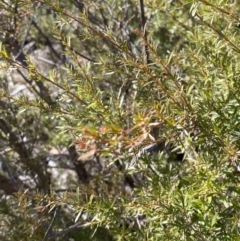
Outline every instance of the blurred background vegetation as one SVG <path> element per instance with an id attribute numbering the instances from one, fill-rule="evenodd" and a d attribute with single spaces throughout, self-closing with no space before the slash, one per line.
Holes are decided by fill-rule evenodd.
<path id="1" fill-rule="evenodd" d="M 240 98 L 240 44 L 240 5 L 238 1 L 194 0 L 156 0 L 49 1 L 41 0 L 1 0 L 0 5 L 0 127 L 0 234 L 1 240 L 132 240 L 239 240 L 240 224 L 239 176 L 240 172 L 239 154 L 240 120 L 239 112 Z"/>

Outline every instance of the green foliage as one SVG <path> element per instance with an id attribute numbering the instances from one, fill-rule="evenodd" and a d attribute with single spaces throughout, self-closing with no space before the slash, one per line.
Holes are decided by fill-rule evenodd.
<path id="1" fill-rule="evenodd" d="M 0 93 L 2 110 L 0 120 L 0 141 L 1 153 L 8 170 L 9 182 L 0 174 L 0 189 L 10 195 L 17 191 L 13 196 L 3 196 L 0 203 L 0 212 L 2 217 L 1 240 L 138 240 L 238 240 L 239 232 L 239 139 L 239 86 L 240 23 L 238 17 L 240 9 L 238 1 L 160 1 L 148 0 L 144 1 L 146 25 L 141 17 L 141 1 L 59 1 L 44 1 L 1 2 L 6 21 L 1 20 L 1 88 Z M 51 179 L 46 159 L 54 148 L 62 155 L 63 150 L 70 150 L 59 176 L 63 176 L 68 166 L 76 171 L 79 180 L 74 180 L 58 190 Z M 93 173 L 85 178 L 81 168 L 85 165 L 93 165 L 86 159 L 93 153 L 103 167 L 96 166 Z M 133 161 L 143 148 L 153 143 L 163 143 L 157 153 L 144 153 Z M 81 158 L 76 161 L 69 148 L 74 143 Z M 124 180 L 134 179 L 134 188 L 128 188 Z M 15 86 L 27 86 L 26 91 L 18 91 L 14 95 Z M 184 161 L 177 161 L 179 153 L 184 156 Z"/>

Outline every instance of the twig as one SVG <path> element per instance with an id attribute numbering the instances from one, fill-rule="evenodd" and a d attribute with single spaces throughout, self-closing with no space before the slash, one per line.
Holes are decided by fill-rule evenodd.
<path id="1" fill-rule="evenodd" d="M 139 0 L 140 10 L 140 15 L 141 31 L 142 31 L 144 35 L 144 39 L 146 42 L 147 43 L 147 38 L 146 23 L 146 19 L 144 11 L 144 4 L 143 0 Z M 149 54 L 148 45 L 146 44 L 144 44 L 143 49 L 143 53 L 145 57 L 145 61 L 147 65 L 148 64 L 150 63 L 149 57 Z"/>
<path id="2" fill-rule="evenodd" d="M 59 211 L 60 207 L 58 207 L 60 206 L 56 207 L 51 221 L 46 232 L 45 231 L 44 239 L 43 237 L 42 241 L 46 240 L 47 236 L 51 233 L 53 225 L 56 219 L 57 215 L 57 214 Z"/>
<path id="3" fill-rule="evenodd" d="M 30 86 L 35 93 L 39 96 L 41 97 L 41 96 L 40 92 L 36 89 L 32 82 L 34 81 L 28 79 L 22 72 L 21 70 L 17 69 L 17 71 L 22 77 Z"/>
<path id="4" fill-rule="evenodd" d="M 70 48 L 68 49 L 74 52 L 81 57 L 91 62 L 98 63 L 98 61 L 89 57 L 86 56 L 82 54 L 78 51 L 73 48 L 74 47 L 68 46 L 66 47 Z"/>
<path id="5" fill-rule="evenodd" d="M 62 231 L 59 232 L 52 236 L 47 239 L 49 240 L 56 240 L 56 238 L 60 237 L 67 234 L 72 231 L 76 229 L 83 224 L 81 223 L 83 222 L 78 221 L 80 222 L 75 223 L 75 224 L 70 226 Z"/>

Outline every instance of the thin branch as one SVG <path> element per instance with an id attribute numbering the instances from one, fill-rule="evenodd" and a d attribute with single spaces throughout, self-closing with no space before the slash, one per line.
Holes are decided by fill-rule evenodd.
<path id="1" fill-rule="evenodd" d="M 144 34 L 144 38 L 146 42 L 146 43 L 148 42 L 147 39 L 146 22 L 146 19 L 144 11 L 144 2 L 143 0 L 139 0 L 140 12 L 140 16 L 141 30 Z M 148 45 L 146 44 L 144 44 L 143 49 L 143 53 L 145 57 L 145 63 L 148 64 L 150 63 L 149 56 L 149 54 Z"/>
<path id="2" fill-rule="evenodd" d="M 56 238 L 61 237 L 73 231 L 82 225 L 82 222 L 79 222 L 75 223 L 76 224 L 70 226 L 62 231 L 59 232 L 52 236 L 47 239 L 49 240 L 56 240 Z"/>
<path id="3" fill-rule="evenodd" d="M 86 56 L 82 54 L 78 51 L 73 48 L 73 47 L 66 45 L 64 45 L 68 48 L 70 48 L 68 49 L 74 52 L 81 57 L 91 62 L 98 63 L 98 61 L 89 57 Z"/>
<path id="4" fill-rule="evenodd" d="M 46 240 L 46 239 L 51 232 L 52 230 L 52 228 L 57 216 L 57 212 L 58 213 L 60 209 L 59 205 L 58 207 L 56 207 L 51 221 L 46 232 L 45 231 L 44 239 L 43 237 L 42 241 Z"/>

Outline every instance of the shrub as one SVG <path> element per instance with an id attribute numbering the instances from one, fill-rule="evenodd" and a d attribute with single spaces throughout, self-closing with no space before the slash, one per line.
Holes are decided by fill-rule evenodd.
<path id="1" fill-rule="evenodd" d="M 2 229 L 1 240 L 59 240 L 63 239 L 76 240 L 84 239 L 96 240 L 237 240 L 239 235 L 239 165 L 238 161 L 239 149 L 239 86 L 238 82 L 239 68 L 239 3 L 235 1 L 132 1 L 48 1 L 5 1 L 1 3 L 1 90 L 2 114 L 0 120 L 1 161 L 3 170 L 0 175 Z"/>

